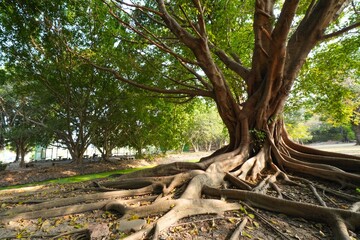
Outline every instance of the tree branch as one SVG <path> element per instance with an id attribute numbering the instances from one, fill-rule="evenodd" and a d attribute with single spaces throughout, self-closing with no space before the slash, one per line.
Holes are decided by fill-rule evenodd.
<path id="1" fill-rule="evenodd" d="M 221 61 L 230 69 L 236 73 L 242 78 L 246 81 L 250 72 L 251 71 L 246 68 L 240 63 L 231 59 L 223 50 L 219 49 L 216 49 L 214 53 L 218 56 Z"/>
<path id="2" fill-rule="evenodd" d="M 194 50 L 198 45 L 197 43 L 198 39 L 194 37 L 187 31 L 182 27 L 181 27 L 175 19 L 170 16 L 166 9 L 165 4 L 163 0 L 157 0 L 160 11 L 162 14 L 161 16 L 163 20 L 171 31 L 172 31 L 174 35 L 178 37 L 185 45 Z"/>
<path id="3" fill-rule="evenodd" d="M 278 42 L 274 44 L 278 44 L 286 46 L 283 44 L 286 40 L 289 32 L 291 24 L 296 13 L 296 10 L 298 6 L 299 2 L 299 0 L 294 1 L 292 0 L 286 0 L 281 11 L 280 16 L 277 22 L 273 31 L 272 36 L 275 42 Z"/>
<path id="4" fill-rule="evenodd" d="M 112 73 L 115 78 L 123 82 L 139 88 L 153 92 L 165 94 L 185 94 L 191 96 L 201 96 L 214 98 L 212 92 L 204 90 L 196 89 L 198 90 L 184 89 L 164 89 L 139 83 L 132 80 L 127 79 L 121 76 L 116 70 L 102 66 L 98 65 L 86 58 L 82 57 L 84 60 L 94 67 L 100 70 Z"/>
<path id="5" fill-rule="evenodd" d="M 328 40 L 328 39 L 336 37 L 342 35 L 342 34 L 347 32 L 360 26 L 360 22 L 356 22 L 358 23 L 355 23 L 338 31 L 328 34 L 322 36 L 321 40 Z"/>

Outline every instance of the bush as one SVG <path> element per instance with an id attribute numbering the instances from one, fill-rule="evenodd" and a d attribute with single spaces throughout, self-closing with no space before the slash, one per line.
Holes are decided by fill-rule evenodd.
<path id="1" fill-rule="evenodd" d="M 312 128 L 311 134 L 313 137 L 311 141 L 312 142 L 322 142 L 331 141 L 346 142 L 353 141 L 354 139 L 354 134 L 350 126 L 343 126 L 335 127 L 331 125 L 326 123 L 322 123 L 321 125 L 316 128 Z"/>

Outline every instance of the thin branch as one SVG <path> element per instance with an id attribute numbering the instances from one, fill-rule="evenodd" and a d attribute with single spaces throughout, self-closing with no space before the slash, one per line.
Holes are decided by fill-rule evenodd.
<path id="1" fill-rule="evenodd" d="M 338 31 L 328 34 L 322 36 L 321 40 L 328 40 L 328 39 L 336 37 L 341 35 L 347 32 L 360 26 L 360 22 L 356 22 L 358 23 L 355 23 Z"/>
<path id="2" fill-rule="evenodd" d="M 110 14 L 120 23 L 127 28 L 130 29 L 148 41 L 153 44 L 161 50 L 167 53 L 168 53 L 177 59 L 183 67 L 197 78 L 203 85 L 205 87 L 209 90 L 212 90 L 212 87 L 193 69 L 186 65 L 186 63 L 192 64 L 195 65 L 199 65 L 199 64 L 183 57 L 176 53 L 156 36 L 150 31 L 143 26 L 127 12 L 120 9 L 121 10 L 131 18 L 142 29 L 146 32 L 147 33 L 145 33 L 134 27 L 133 27 L 128 23 L 124 21 L 115 14 L 111 9 L 109 5 L 108 4 Z M 196 89 L 197 91 L 201 91 L 200 89 Z M 155 12 L 159 15 L 161 13 Z M 191 88 L 195 88 L 192 85 Z M 152 37 L 153 39 L 149 38 Z"/>
<path id="3" fill-rule="evenodd" d="M 194 25 L 192 22 L 188 17 L 186 13 L 180 5 L 179 7 L 180 9 L 183 14 L 187 20 L 191 27 L 194 31 L 199 37 L 199 38 L 203 38 L 203 37 L 198 30 Z"/>
<path id="4" fill-rule="evenodd" d="M 108 72 L 113 74 L 115 78 L 123 82 L 131 85 L 135 87 L 139 88 L 153 92 L 167 94 L 186 94 L 190 96 L 197 96 L 212 97 L 212 93 L 210 91 L 200 90 L 180 89 L 164 89 L 153 86 L 150 86 L 139 83 L 132 80 L 127 79 L 121 76 L 116 70 L 102 66 L 98 65 L 86 58 L 82 57 L 84 60 L 94 67 L 100 70 Z"/>
<path id="5" fill-rule="evenodd" d="M 112 11 L 110 6 L 108 5 L 109 9 L 109 13 L 121 24 L 125 27 L 133 31 L 137 34 L 156 46 L 156 47 L 165 52 L 170 54 L 175 57 L 175 58 L 180 60 L 191 64 L 198 65 L 198 63 L 190 60 L 176 53 L 156 36 L 150 31 L 143 26 L 134 18 L 128 13 L 122 9 L 119 10 L 121 10 L 126 14 L 142 29 L 146 32 L 147 33 L 145 33 L 134 27 L 133 27 L 128 23 L 124 21 Z M 150 35 L 153 39 L 149 38 Z"/>
<path id="6" fill-rule="evenodd" d="M 358 16 L 359 12 L 356 8 L 354 1 L 351 1 L 351 5 L 356 15 L 357 14 Z"/>
<path id="7" fill-rule="evenodd" d="M 153 9 L 146 7 L 136 4 L 130 4 L 129 2 L 119 1 L 121 0 L 116 0 L 114 1 L 120 4 L 124 4 L 123 5 L 139 9 L 145 11 L 153 13 L 160 16 L 162 12 L 156 11 Z M 107 4 L 105 0 L 102 1 L 106 4 Z"/>
<path id="8" fill-rule="evenodd" d="M 196 49 L 198 45 L 197 43 L 197 39 L 190 34 L 190 33 L 180 26 L 178 22 L 172 17 L 168 13 L 163 0 L 157 0 L 159 8 L 162 14 L 161 16 L 168 27 L 174 34 L 176 36 L 187 46 L 191 49 L 194 50 Z"/>
<path id="9" fill-rule="evenodd" d="M 206 26 L 204 18 L 204 8 L 202 6 L 200 1 L 198 0 L 193 0 L 193 4 L 194 3 L 196 7 L 199 12 L 198 19 L 199 28 L 201 36 L 204 39 L 206 39 Z"/>
<path id="10" fill-rule="evenodd" d="M 314 0 L 312 0 L 306 12 L 304 19 L 305 20 L 309 17 L 312 12 L 314 8 L 315 4 L 316 1 Z"/>

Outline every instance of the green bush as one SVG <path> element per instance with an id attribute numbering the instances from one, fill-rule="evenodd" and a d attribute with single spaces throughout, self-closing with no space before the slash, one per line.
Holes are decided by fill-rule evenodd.
<path id="1" fill-rule="evenodd" d="M 326 123 L 322 123 L 321 125 L 316 128 L 311 129 L 311 134 L 313 137 L 310 142 L 318 142 L 335 141 L 344 142 L 353 141 L 355 136 L 350 126 L 343 126 L 335 127 L 331 125 Z"/>

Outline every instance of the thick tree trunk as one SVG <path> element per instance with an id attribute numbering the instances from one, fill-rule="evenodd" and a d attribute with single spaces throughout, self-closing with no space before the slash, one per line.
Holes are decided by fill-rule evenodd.
<path id="1" fill-rule="evenodd" d="M 22 166 L 22 168 L 26 166 L 25 161 L 25 156 L 28 151 L 23 141 L 20 145 L 20 154 L 21 158 L 19 166 L 20 165 L 21 168 Z"/>
<path id="2" fill-rule="evenodd" d="M 69 151 L 72 159 L 72 163 L 73 162 L 76 164 L 82 164 L 83 162 L 83 156 L 86 149 L 82 148 L 79 149 L 75 148 L 68 148 Z"/>
<path id="3" fill-rule="evenodd" d="M 15 152 L 16 150 L 16 154 L 14 162 L 18 162 L 20 157 L 20 150 L 18 145 L 17 144 L 16 148 Z"/>
<path id="4" fill-rule="evenodd" d="M 355 134 L 356 144 L 356 145 L 360 145 L 360 124 L 356 125 L 354 124 L 353 123 L 352 128 Z"/>

